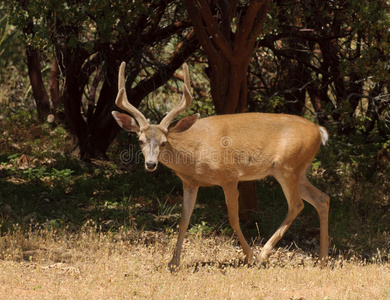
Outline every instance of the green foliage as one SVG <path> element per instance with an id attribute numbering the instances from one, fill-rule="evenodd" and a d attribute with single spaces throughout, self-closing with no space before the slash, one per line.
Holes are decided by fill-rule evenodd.
<path id="1" fill-rule="evenodd" d="M 201 224 L 197 224 L 192 227 L 188 230 L 189 233 L 193 235 L 206 235 L 213 231 L 215 229 L 211 226 L 209 226 L 209 225 L 206 221 L 202 221 Z"/>
<path id="2" fill-rule="evenodd" d="M 9 12 L 8 9 L 9 2 L 0 1 L 0 83 L 3 79 L 4 73 L 7 73 L 6 68 L 10 66 L 20 68 L 23 64 L 22 58 L 25 54 L 25 50 L 20 42 L 17 30 L 15 26 L 11 25 Z"/>
<path id="3" fill-rule="evenodd" d="M 22 104 L 26 105 L 26 94 L 28 94 L 28 85 L 25 70 L 25 65 L 23 57 L 25 56 L 25 49 L 19 38 L 17 29 L 9 23 L 9 15 L 6 9 L 6 4 L 0 1 L 0 108 L 4 105 L 14 106 L 18 106 Z"/>
<path id="4" fill-rule="evenodd" d="M 374 1 L 354 0 L 329 2 L 306 0 L 281 4 L 277 2 L 272 4 L 264 30 L 265 34 L 259 42 L 261 46 L 257 50 L 251 64 L 250 91 L 252 100 L 251 109 L 267 112 L 282 112 L 300 114 L 308 113 L 328 128 L 336 125 L 335 134 L 354 135 L 376 133 L 381 136 L 382 143 L 386 142 L 385 132 L 390 128 L 388 117 L 389 113 L 388 96 L 390 74 L 388 70 L 389 50 L 388 46 L 390 21 L 388 0 Z"/>
<path id="5" fill-rule="evenodd" d="M 161 216 L 167 216 L 172 214 L 176 207 L 176 204 L 172 205 L 171 206 L 168 202 L 169 199 L 168 198 L 164 201 L 161 200 L 157 197 L 155 198 L 158 203 L 158 215 Z"/>
<path id="6" fill-rule="evenodd" d="M 28 1 L 27 7 L 23 7 L 20 1 L 11 1 L 10 9 L 11 23 L 21 29 L 26 28 L 30 20 L 34 20 L 34 31 L 26 35 L 26 43 L 38 49 L 45 50 L 52 46 L 52 38 L 55 33 L 55 27 L 59 25 L 79 28 L 78 36 L 72 35 L 68 41 L 68 47 L 75 48 L 79 45 L 79 39 L 86 41 L 85 48 L 91 48 L 89 40 L 99 34 L 102 42 L 112 41 L 118 35 L 117 26 L 117 21 L 118 14 L 124 15 L 128 12 L 131 12 L 131 3 L 117 5 L 113 4 L 109 1 L 94 1 L 78 2 L 64 0 L 60 1 Z"/>
<path id="7" fill-rule="evenodd" d="M 40 179 L 57 180 L 65 185 L 69 180 L 70 175 L 75 171 L 68 169 L 58 170 L 54 168 L 52 168 L 49 172 L 46 167 L 47 166 L 41 166 L 37 168 L 27 168 L 29 169 L 23 171 L 23 172 L 22 178 L 29 180 Z"/>
<path id="8" fill-rule="evenodd" d="M 1 15 L 0 22 L 0 47 L 2 47 L 8 35 L 8 33 L 11 27 L 8 23 L 8 16 L 6 15 Z M 0 54 L 1 56 L 3 53 L 3 51 L 1 51 Z"/>

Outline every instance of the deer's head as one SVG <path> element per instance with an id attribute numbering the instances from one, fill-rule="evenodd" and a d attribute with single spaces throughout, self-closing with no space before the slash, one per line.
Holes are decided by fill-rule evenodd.
<path id="1" fill-rule="evenodd" d="M 129 132 L 135 132 L 138 136 L 141 149 L 145 159 L 145 168 L 149 171 L 153 171 L 157 169 L 159 155 L 162 150 L 167 147 L 169 142 L 168 137 L 169 133 L 186 131 L 189 128 L 196 122 L 198 115 L 187 117 L 182 119 L 177 123 L 170 126 L 174 118 L 189 107 L 192 101 L 192 97 L 189 91 L 190 87 L 190 82 L 187 64 L 183 64 L 184 75 L 183 96 L 179 104 L 168 113 L 158 125 L 149 124 L 143 114 L 128 101 L 125 89 L 125 68 L 126 64 L 123 61 L 119 69 L 118 88 L 118 92 L 116 100 L 116 105 L 131 114 L 132 117 L 126 114 L 115 111 L 111 112 L 120 127 Z"/>

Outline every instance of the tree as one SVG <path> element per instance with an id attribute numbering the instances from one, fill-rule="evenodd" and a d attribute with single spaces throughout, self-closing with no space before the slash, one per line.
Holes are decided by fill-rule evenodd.
<path id="1" fill-rule="evenodd" d="M 23 69 L 26 60 L 21 58 L 25 57 L 25 48 L 20 41 L 19 37 L 20 37 L 19 33 L 9 22 L 10 16 L 7 8 L 7 4 L 0 1 L 0 86 L 0 103 L 4 105 L 5 103 L 18 105 L 22 103 L 25 97 L 25 91 L 19 88 L 24 85 L 25 81 Z"/>
<path id="2" fill-rule="evenodd" d="M 42 77 L 41 71 L 41 67 L 39 50 L 32 45 L 27 43 L 26 48 L 26 53 L 28 69 L 28 74 L 30 79 L 32 90 L 36 104 L 38 113 L 38 116 L 41 121 L 44 121 L 50 112 L 50 104 L 48 95 L 45 89 Z M 26 36 L 34 36 L 34 23 L 32 18 L 26 18 L 25 23 L 23 30 L 23 34 Z M 28 10 L 29 0 L 20 0 L 20 5 L 24 10 Z"/>
<path id="3" fill-rule="evenodd" d="M 247 80 L 247 71 L 254 47 L 259 36 L 269 8 L 269 0 L 263 0 L 251 1 L 248 7 L 238 7 L 238 1 L 218 1 L 218 5 L 211 6 L 206 0 L 190 1 L 185 1 L 188 12 L 195 30 L 196 35 L 206 54 L 209 63 L 211 82 L 211 92 L 215 109 L 218 114 L 234 113 L 243 111 L 246 104 Z"/>
<path id="4" fill-rule="evenodd" d="M 146 95 L 167 81 L 190 54 L 199 47 L 193 32 L 189 29 L 190 24 L 184 16 L 185 10 L 179 1 L 129 1 L 122 4 L 103 0 L 87 2 L 81 1 L 42 1 L 14 0 L 11 9 L 14 24 L 25 31 L 27 47 L 33 51 L 44 50 L 54 57 L 54 67 L 58 67 L 59 73 L 54 68 L 52 74 L 51 95 L 58 93 L 58 74 L 63 78 L 63 90 L 61 97 L 65 110 L 66 120 L 81 158 L 104 157 L 107 148 L 120 130 L 111 115 L 117 91 L 117 72 L 120 62 L 124 60 L 128 62 L 130 73 L 127 82 L 129 98 L 136 107 Z M 173 49 L 172 53 L 164 55 L 168 41 Z M 43 84 L 39 83 L 40 91 L 44 90 Z M 33 55 L 34 61 L 37 62 L 37 55 Z M 35 66 L 32 70 L 37 71 L 39 67 Z"/>
<path id="5" fill-rule="evenodd" d="M 270 12 L 271 16 L 275 16 L 267 25 L 264 37 L 258 44 L 256 56 L 251 65 L 251 96 L 254 109 L 301 114 L 306 106 L 306 98 L 310 100 L 314 115 L 321 124 L 336 125 L 338 134 L 351 135 L 363 130 L 367 134 L 376 128 L 381 132 L 382 137 L 386 139 L 385 129 L 386 100 L 386 91 L 390 77 L 388 65 L 389 58 L 388 54 L 389 50 L 388 44 L 389 34 L 386 28 L 390 25 L 389 4 L 385 1 L 366 1 L 360 0 L 336 1 L 303 0 L 305 1 L 289 2 L 277 1 Z"/>
<path id="6" fill-rule="evenodd" d="M 209 3 L 205 0 L 186 0 L 185 4 L 197 37 L 207 56 L 210 75 L 211 93 L 216 113 L 221 114 L 228 114 L 245 111 L 247 95 L 247 72 L 254 48 L 262 29 L 270 4 L 270 0 L 256 0 L 250 1 L 249 5 L 241 7 L 238 0 L 232 1 L 218 1 Z M 257 204 L 255 183 L 240 183 L 240 206 L 241 216 L 245 219 L 249 218 L 248 211 L 256 210 Z"/>

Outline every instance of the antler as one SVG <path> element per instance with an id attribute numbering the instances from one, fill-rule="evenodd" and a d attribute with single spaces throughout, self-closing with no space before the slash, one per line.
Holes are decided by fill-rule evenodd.
<path id="1" fill-rule="evenodd" d="M 125 71 L 126 63 L 122 62 L 120 66 L 119 72 L 118 75 L 118 92 L 117 97 L 115 102 L 117 106 L 126 111 L 130 113 L 135 119 L 140 127 L 140 128 L 149 126 L 149 125 L 146 119 L 142 113 L 129 102 L 126 94 L 125 85 Z"/>
<path id="2" fill-rule="evenodd" d="M 183 65 L 184 76 L 183 95 L 181 100 L 179 104 L 170 111 L 163 119 L 160 123 L 160 126 L 166 129 L 168 128 L 168 127 L 175 117 L 185 110 L 189 107 L 192 101 L 192 97 L 190 93 L 190 78 L 189 76 L 188 65 L 186 64 Z"/>

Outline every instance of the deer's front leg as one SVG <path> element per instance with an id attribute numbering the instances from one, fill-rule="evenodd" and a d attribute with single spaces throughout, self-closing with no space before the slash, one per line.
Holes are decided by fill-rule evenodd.
<path id="1" fill-rule="evenodd" d="M 174 251 L 172 259 L 168 265 L 171 271 L 176 270 L 180 263 L 180 258 L 181 254 L 182 246 L 184 239 L 194 207 L 197 195 L 198 190 L 199 186 L 192 186 L 184 182 L 183 183 L 183 198 L 182 213 L 179 227 L 179 231 L 177 243 L 176 247 Z"/>

